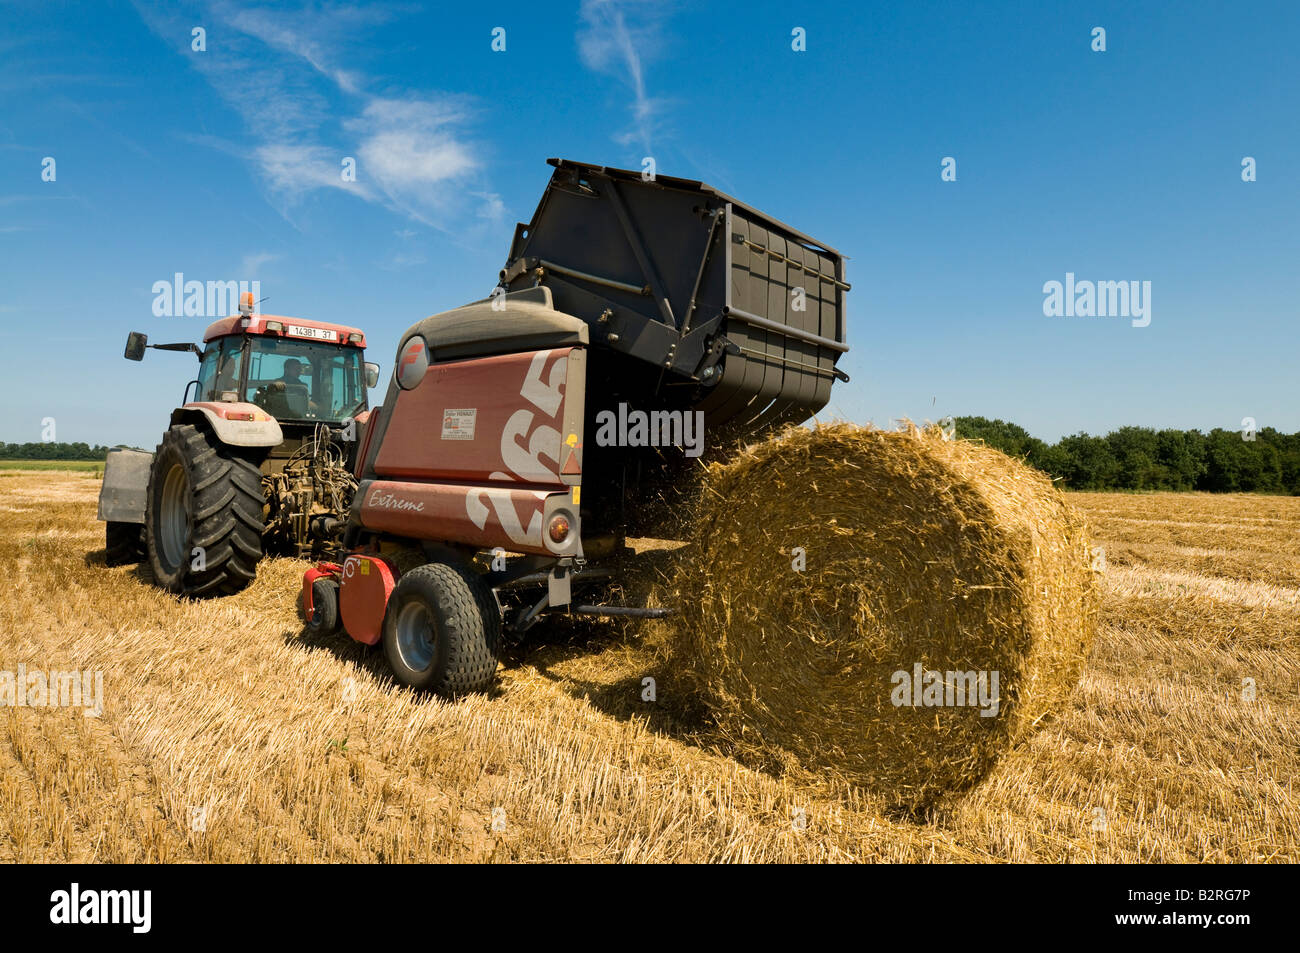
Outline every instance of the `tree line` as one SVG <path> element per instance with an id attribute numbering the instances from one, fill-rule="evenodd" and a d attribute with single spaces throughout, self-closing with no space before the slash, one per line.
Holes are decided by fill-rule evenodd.
<path id="1" fill-rule="evenodd" d="M 1040 469 L 1073 490 L 1147 490 L 1280 493 L 1300 496 L 1300 433 L 1286 434 L 1268 426 L 1252 433 L 1216 428 L 1208 432 L 1127 426 L 1098 437 L 1079 432 L 1049 445 L 1014 423 L 974 416 L 954 417 L 956 437 L 981 441 Z"/>
<path id="2" fill-rule="evenodd" d="M 90 460 L 101 461 L 105 459 L 109 448 L 101 445 L 91 446 L 83 442 L 66 443 L 58 442 L 42 442 L 38 443 L 0 443 L 0 460 Z"/>

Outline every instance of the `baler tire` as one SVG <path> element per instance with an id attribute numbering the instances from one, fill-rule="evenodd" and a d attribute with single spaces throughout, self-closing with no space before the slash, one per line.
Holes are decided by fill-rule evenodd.
<path id="1" fill-rule="evenodd" d="M 339 608 L 339 585 L 335 580 L 328 578 L 318 578 L 313 582 L 312 591 L 313 613 L 306 617 L 306 630 L 313 635 L 331 635 L 338 631 L 340 619 Z"/>
<path id="2" fill-rule="evenodd" d="M 106 538 L 105 559 L 106 565 L 112 567 L 139 563 L 147 560 L 147 546 L 145 536 L 145 528 L 144 524 L 108 521 L 106 525 Z"/>
<path id="3" fill-rule="evenodd" d="M 409 687 L 451 697 L 487 690 L 495 678 L 501 643 L 501 616 L 493 591 L 478 573 L 467 567 L 448 563 L 430 563 L 403 573 L 390 597 L 385 615 L 382 640 L 387 660 L 398 681 Z M 421 630 L 426 634 L 420 648 Z"/>
<path id="4" fill-rule="evenodd" d="M 146 531 L 149 561 L 156 584 L 172 592 L 193 597 L 235 594 L 248 586 L 255 577 L 256 565 L 262 556 L 263 498 L 260 464 L 255 454 L 225 445 L 205 429 L 186 424 L 170 426 L 154 455 L 147 492 Z M 203 550 L 203 569 L 192 569 L 195 548 Z M 184 529 L 174 526 L 177 505 L 183 505 Z M 163 507 L 171 508 L 164 527 Z"/>

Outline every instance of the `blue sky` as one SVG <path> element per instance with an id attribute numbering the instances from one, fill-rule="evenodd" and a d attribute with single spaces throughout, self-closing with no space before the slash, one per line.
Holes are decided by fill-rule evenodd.
<path id="1" fill-rule="evenodd" d="M 182 271 L 190 280 L 259 279 L 267 311 L 363 326 L 387 375 L 399 333 L 417 319 L 489 293 L 518 220 L 528 220 L 548 178 L 550 155 L 634 169 L 650 154 L 661 173 L 701 179 L 849 254 L 849 373 L 824 415 L 878 423 L 972 413 L 1012 419 L 1045 439 L 1130 424 L 1237 429 L 1245 416 L 1286 431 L 1300 430 L 1300 214 L 1300 5 L 1293 3 L 716 4 L 654 3 L 284 5 L 15 3 L 0 5 L 0 341 L 5 406 L 0 441 L 41 440 L 43 418 L 55 418 L 58 439 L 153 446 L 194 367 L 191 357 L 151 351 L 142 365 L 120 358 L 127 331 L 145 330 L 153 341 L 199 339 L 208 318 L 154 317 L 152 284 Z M 1045 317 L 1043 282 L 1078 279 L 1151 281 L 1151 324 L 1140 328 L 1119 317 Z M 1242 157 L 1255 157 L 1258 181 L 1242 182 Z M 956 158 L 957 181 L 940 181 L 943 157 Z M 357 159 L 356 182 L 341 181 L 340 161 Z M 807 51 L 791 50 L 792 28 L 805 28 Z M 44 157 L 56 159 L 56 181 L 41 181 Z M 506 51 L 491 50 L 493 28 L 505 28 Z M 205 29 L 206 51 L 192 50 L 192 28 Z M 1096 26 L 1106 29 L 1106 52 L 1091 49 Z"/>

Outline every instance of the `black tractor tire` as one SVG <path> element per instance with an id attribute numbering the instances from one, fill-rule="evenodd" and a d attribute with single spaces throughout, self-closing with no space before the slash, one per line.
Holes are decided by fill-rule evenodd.
<path id="1" fill-rule="evenodd" d="M 154 454 L 147 494 L 146 531 L 149 561 L 156 584 L 172 592 L 192 596 L 230 595 L 244 589 L 255 577 L 256 566 L 262 555 L 263 497 L 259 454 L 227 446 L 205 429 L 184 423 L 171 426 Z M 194 568 L 198 549 L 202 550 L 201 568 Z"/>
<path id="2" fill-rule="evenodd" d="M 147 560 L 147 546 L 145 536 L 145 528 L 144 524 L 108 521 L 106 525 L 106 542 L 105 557 L 106 565 L 111 567 L 139 563 Z"/>
<path id="3" fill-rule="evenodd" d="M 495 596 L 481 576 L 468 567 L 447 563 L 430 563 L 403 573 L 390 597 L 385 616 L 382 641 L 387 660 L 398 681 L 412 688 L 432 691 L 447 698 L 486 690 L 494 681 L 501 645 L 501 615 Z"/>
<path id="4" fill-rule="evenodd" d="M 308 616 L 304 610 L 307 632 L 313 635 L 329 635 L 338 631 L 340 619 L 339 608 L 339 584 L 332 578 L 318 578 L 313 582 L 312 589 L 313 612 Z"/>

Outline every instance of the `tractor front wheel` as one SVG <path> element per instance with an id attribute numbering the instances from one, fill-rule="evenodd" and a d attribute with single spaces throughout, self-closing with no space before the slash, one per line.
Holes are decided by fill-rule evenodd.
<path id="1" fill-rule="evenodd" d="M 241 591 L 254 579 L 257 561 L 262 557 L 262 495 L 260 466 L 252 455 L 220 443 L 210 432 L 191 425 L 180 424 L 170 427 L 154 455 L 147 494 L 146 527 L 149 560 L 156 583 L 174 593 L 196 596 L 223 595 Z"/>

